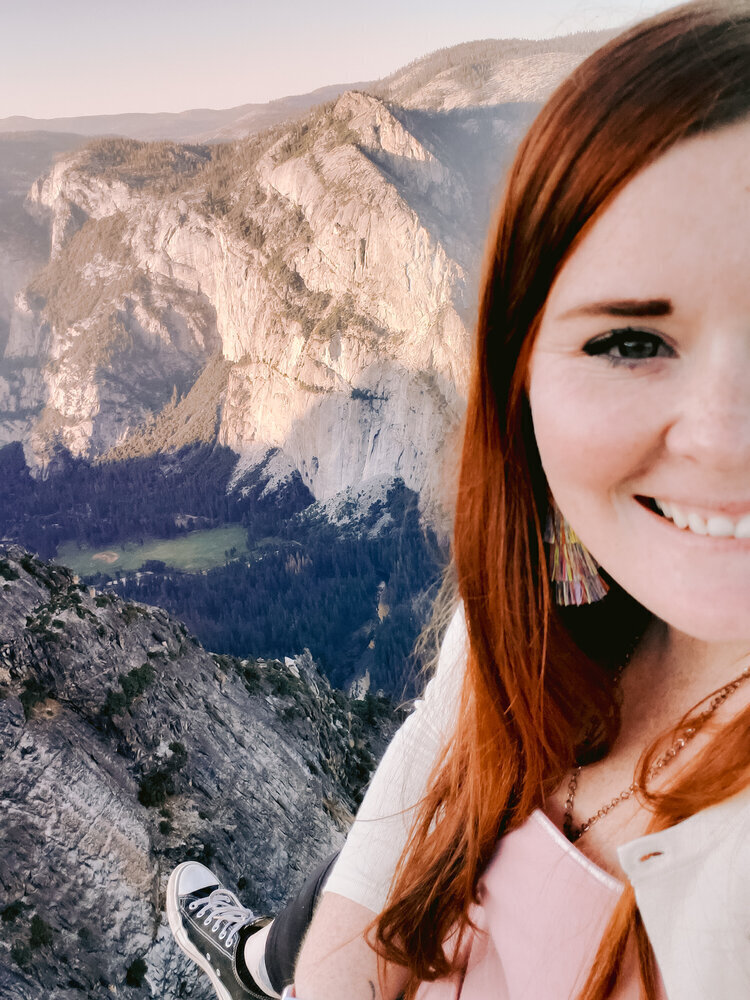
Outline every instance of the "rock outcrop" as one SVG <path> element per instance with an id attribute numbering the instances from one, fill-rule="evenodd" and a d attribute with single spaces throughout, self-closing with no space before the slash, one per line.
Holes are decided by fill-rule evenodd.
<path id="1" fill-rule="evenodd" d="M 255 910 L 273 911 L 319 860 L 337 848 L 361 787 L 394 724 L 386 703 L 372 697 L 356 704 L 329 687 L 306 652 L 283 662 L 241 661 L 206 653 L 179 623 L 161 611 L 81 587 L 70 574 L 12 547 L 0 550 L 0 748 L 0 918 L 0 995 L 5 1000 L 91 1000 L 108 997 L 208 998 L 214 995 L 171 943 L 163 912 L 165 881 L 173 865 L 191 856 L 208 862 Z"/>

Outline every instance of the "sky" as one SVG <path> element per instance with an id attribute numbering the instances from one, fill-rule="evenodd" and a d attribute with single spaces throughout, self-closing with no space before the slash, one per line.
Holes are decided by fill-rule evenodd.
<path id="1" fill-rule="evenodd" d="M 590 0 L 369 0 L 188 0 L 23 0 L 3 0 L 1 9 L 4 44 L 0 68 L 0 118 L 15 115 L 43 118 L 128 112 L 180 111 L 195 108 L 226 108 L 310 91 L 329 84 L 362 82 L 379 78 L 437 48 L 482 38 L 538 38 L 621 25 L 673 5 L 663 0 Z"/>

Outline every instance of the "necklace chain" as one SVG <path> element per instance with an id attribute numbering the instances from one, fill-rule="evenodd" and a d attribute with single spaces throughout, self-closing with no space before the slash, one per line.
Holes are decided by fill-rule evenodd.
<path id="1" fill-rule="evenodd" d="M 741 674 L 718 691 L 709 704 L 678 737 L 664 753 L 651 764 L 646 773 L 646 778 L 650 780 L 667 765 L 673 761 L 703 727 L 709 719 L 717 710 L 750 676 L 750 665 Z M 629 786 L 604 805 L 577 827 L 573 819 L 573 810 L 578 781 L 583 765 L 577 765 L 574 769 L 568 785 L 568 793 L 565 804 L 563 830 L 570 841 L 575 842 L 597 822 L 622 802 L 628 800 L 641 788 L 641 784 L 634 780 Z M 615 682 L 619 681 L 624 666 L 618 672 Z"/>

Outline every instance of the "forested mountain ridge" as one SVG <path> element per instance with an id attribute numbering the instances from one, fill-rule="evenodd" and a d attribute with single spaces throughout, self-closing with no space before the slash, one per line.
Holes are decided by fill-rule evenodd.
<path id="1" fill-rule="evenodd" d="M 540 102 L 547 98 L 556 85 L 591 52 L 603 44 L 617 32 L 610 30 L 600 30 L 566 35 L 548 39 L 491 39 L 469 42 L 437 50 L 417 59 L 369 88 L 373 94 L 406 107 L 430 110 L 447 110 L 460 107 L 483 106 L 511 102 Z"/>
<path id="2" fill-rule="evenodd" d="M 101 1000 L 111 997 L 209 1000 L 212 990 L 170 940 L 164 913 L 165 880 L 174 864 L 191 857 L 210 863 L 250 907 L 272 911 L 338 843 L 370 771 L 396 723 L 390 703 L 370 696 L 356 703 L 328 686 L 307 652 L 277 661 L 238 660 L 205 652 L 181 624 L 160 609 L 129 603 L 78 584 L 68 571 L 44 563 L 15 547 L 0 547 L 0 783 L 3 808 L 0 817 L 0 994 L 4 1000 Z"/>
<path id="3" fill-rule="evenodd" d="M 12 116 L 0 120 L 0 134 L 45 131 L 49 133 L 72 132 L 88 136 L 117 136 L 149 141 L 197 142 L 224 141 L 242 137 L 296 117 L 313 107 L 334 99 L 352 86 L 367 87 L 366 83 L 330 85 L 319 88 L 309 93 L 279 98 L 265 103 L 251 103 L 225 109 L 192 109 L 180 112 L 110 114 L 106 115 L 87 115 L 65 118 L 35 119 L 24 116 Z"/>

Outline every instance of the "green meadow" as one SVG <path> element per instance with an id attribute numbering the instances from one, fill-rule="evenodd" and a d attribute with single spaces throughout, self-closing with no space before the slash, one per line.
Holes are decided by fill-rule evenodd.
<path id="1" fill-rule="evenodd" d="M 131 542 L 97 548 L 79 546 L 74 542 L 67 542 L 59 546 L 56 562 L 66 566 L 82 577 L 103 573 L 114 577 L 117 571 L 132 572 L 141 568 L 148 560 L 160 560 L 170 567 L 188 572 L 198 572 L 222 565 L 226 562 L 225 553 L 234 549 L 233 558 L 247 553 L 245 529 L 239 523 L 210 529 L 193 531 L 185 535 L 170 539 L 146 539 L 142 544 Z"/>

